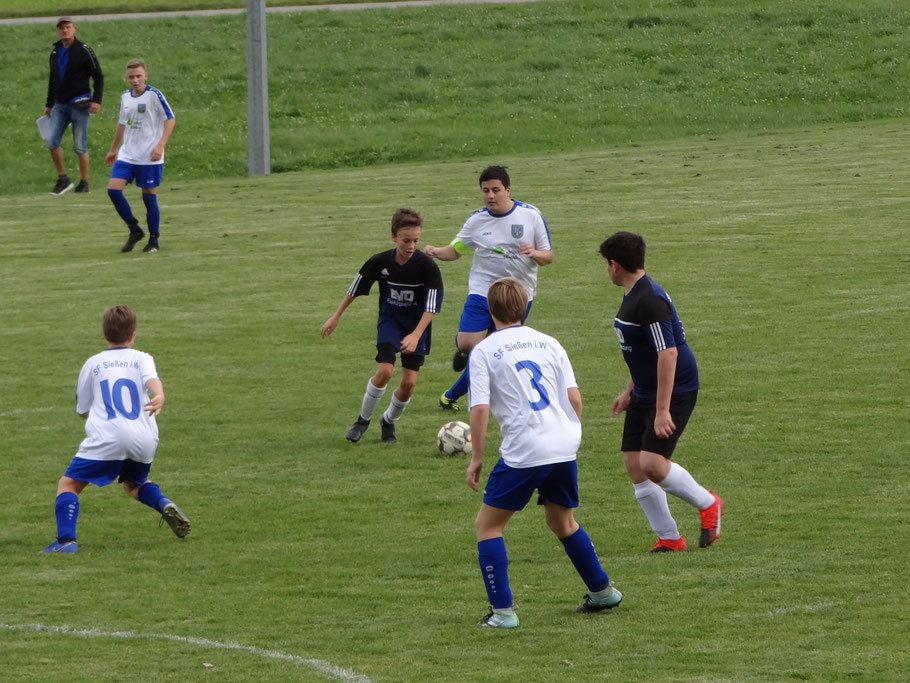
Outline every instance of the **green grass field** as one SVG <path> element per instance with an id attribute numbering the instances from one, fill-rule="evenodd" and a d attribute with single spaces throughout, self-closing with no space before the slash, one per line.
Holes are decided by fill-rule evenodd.
<path id="1" fill-rule="evenodd" d="M 181 118 L 161 192 L 162 252 L 119 254 L 126 232 L 109 205 L 97 153 L 92 194 L 51 197 L 35 189 L 51 166 L 31 141 L 34 116 L 10 124 L 32 93 L 0 105 L 11 138 L 0 163 L 0 431 L 3 435 L 0 542 L 0 679 L 15 681 L 755 681 L 904 681 L 910 665 L 905 552 L 910 495 L 908 372 L 910 236 L 906 228 L 910 131 L 900 113 L 906 59 L 893 62 L 893 88 L 861 93 L 856 101 L 808 99 L 801 119 L 792 100 L 758 104 L 743 118 L 740 95 L 758 80 L 717 92 L 715 104 L 661 98 L 691 82 L 689 70 L 666 76 L 666 88 L 642 85 L 622 134 L 563 142 L 567 129 L 543 125 L 522 145 L 457 150 L 428 143 L 408 158 L 371 159 L 250 179 L 238 169 L 181 84 L 165 90 Z M 549 222 L 556 256 L 542 277 L 530 324 L 560 339 L 570 354 L 585 403 L 578 514 L 625 599 L 616 612 L 587 618 L 572 614 L 585 591 L 536 508 L 517 515 L 507 530 L 511 582 L 522 624 L 515 632 L 489 632 L 474 625 L 487 609 L 471 526 L 480 498 L 464 485 L 465 460 L 438 455 L 433 436 L 446 419 L 435 400 L 454 377 L 448 363 L 470 263 L 441 264 L 447 297 L 435 324 L 434 347 L 393 447 L 380 444 L 375 425 L 357 446 L 343 440 L 373 366 L 376 294 L 353 304 L 330 339 L 318 333 L 366 257 L 388 247 L 388 219 L 399 205 L 415 206 L 425 217 L 424 244 L 446 243 L 480 200 L 475 177 L 488 162 L 510 165 L 514 196 L 539 206 Z M 673 296 L 700 364 L 702 395 L 675 458 L 728 502 L 723 535 L 713 548 L 669 556 L 644 554 L 653 541 L 617 453 L 622 424 L 609 417 L 610 403 L 627 378 L 611 323 L 622 293 L 608 282 L 596 246 L 619 228 L 643 233 L 649 244 L 648 270 Z M 82 422 L 73 412 L 74 382 L 83 361 L 102 347 L 100 316 L 105 306 L 129 302 L 140 314 L 137 348 L 153 353 L 167 393 L 153 477 L 192 519 L 193 533 L 183 542 L 114 486 L 82 494 L 78 555 L 38 555 L 54 535 L 54 486 L 82 437 Z M 869 42 L 882 26 L 902 27 L 907 12 L 875 1 L 861 22 L 833 22 L 820 39 L 780 58 L 794 74 L 830 60 L 830 81 L 870 83 L 849 71 L 847 54 L 876 53 Z M 328 154 L 374 149 L 376 130 L 407 137 L 409 120 L 376 128 L 398 108 L 375 101 Z M 848 17 L 860 12 L 847 3 L 803 8 L 775 0 L 737 15 Z M 397 14 L 400 31 L 441 16 L 483 19 L 492 9 L 450 9 L 446 16 L 421 9 Z M 732 3 L 679 3 L 666 12 L 693 11 L 690 23 L 735 14 Z M 48 31 L 2 27 L 0 37 L 14 36 L 43 58 Z M 304 117 L 298 130 L 273 124 L 277 155 L 311 128 Z M 35 79 L 9 76 L 26 63 L 2 61 L 0 83 L 18 93 Z M 685 534 L 694 542 L 699 518 L 687 505 L 670 503 Z M 757 36 L 744 31 L 711 44 L 721 57 Z M 172 62 L 190 63 L 184 35 L 174 26 Z M 357 35 L 357 20 L 343 18 L 336 27 L 339 40 Z M 327 103 L 338 84 L 327 79 L 311 98 Z M 556 118 L 578 116 L 574 100 L 553 105 Z M 681 129 L 679 119 L 698 108 L 707 118 Z M 466 53 L 489 47 L 481 35 L 464 39 Z M 559 70 L 543 73 L 541 89 L 557 88 Z M 109 143 L 95 119 L 93 151 Z M 557 3 L 588 15 L 595 3 Z M 608 76 L 636 80 L 634 64 Z M 864 38 L 839 44 L 850 25 Z M 129 45 L 108 43 L 110 54 L 126 56 Z M 214 170 L 193 166 L 207 150 Z M 563 10 L 544 4 L 537 19 Z M 636 119 L 654 101 L 653 120 Z M 357 69 L 358 51 L 339 70 Z M 216 78 L 242 84 L 242 72 Z M 458 118 L 452 106 L 436 125 Z M 471 89 L 452 73 L 452 88 Z M 802 31 L 781 19 L 779 31 Z"/>

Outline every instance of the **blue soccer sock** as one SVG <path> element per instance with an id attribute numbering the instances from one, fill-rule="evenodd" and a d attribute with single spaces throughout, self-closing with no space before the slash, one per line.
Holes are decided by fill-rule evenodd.
<path id="1" fill-rule="evenodd" d="M 450 399 L 456 400 L 468 393 L 470 383 L 468 367 L 466 368 L 452 386 L 445 392 L 445 396 Z"/>
<path id="2" fill-rule="evenodd" d="M 504 609 L 512 606 L 512 595 L 509 584 L 508 575 L 508 560 L 503 537 L 497 537 L 478 542 L 478 560 L 490 604 L 495 609 Z"/>
<path id="3" fill-rule="evenodd" d="M 124 195 L 122 190 L 110 189 L 107 191 L 116 211 L 129 227 L 131 231 L 139 231 L 138 223 L 133 214 L 130 206 Z"/>
<path id="4" fill-rule="evenodd" d="M 142 198 L 146 208 L 146 220 L 150 235 L 149 244 L 157 244 L 159 234 L 160 218 L 160 213 L 157 200 L 157 195 L 150 193 L 143 193 Z"/>
<path id="5" fill-rule="evenodd" d="M 589 591 L 599 591 L 609 584 L 609 578 L 601 565 L 591 540 L 583 528 L 579 526 L 576 532 L 567 537 L 560 539 L 566 552 Z"/>
<path id="6" fill-rule="evenodd" d="M 58 542 L 63 542 L 71 540 L 76 540 L 76 524 L 79 512 L 79 503 L 77 495 L 71 492 L 63 492 L 56 497 L 55 504 L 55 513 L 57 525 L 57 538 Z"/>
<path id="7" fill-rule="evenodd" d="M 160 513 L 165 505 L 172 502 L 163 495 L 158 485 L 153 482 L 149 481 L 140 486 L 138 493 L 138 500 L 154 510 Z"/>

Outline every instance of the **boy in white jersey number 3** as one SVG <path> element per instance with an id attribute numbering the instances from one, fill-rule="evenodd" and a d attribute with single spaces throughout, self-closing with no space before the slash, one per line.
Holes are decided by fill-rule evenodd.
<path id="1" fill-rule="evenodd" d="M 58 538 L 41 552 L 48 553 L 77 553 L 76 524 L 79 512 L 79 495 L 89 483 L 104 486 L 118 479 L 130 496 L 155 510 L 180 539 L 189 534 L 190 522 L 175 504 L 163 495 L 158 486 L 147 479 L 158 443 L 158 430 L 155 418 L 160 412 L 164 403 L 164 392 L 152 356 L 132 348 L 135 339 L 137 318 L 131 306 L 119 305 L 105 310 L 101 328 L 110 348 L 89 358 L 82 367 L 77 383 L 76 411 L 86 422 L 86 436 L 58 484 L 55 510 Z"/>
<path id="2" fill-rule="evenodd" d="M 523 509 L 538 490 L 538 504 L 544 506 L 546 524 L 561 542 L 566 553 L 589 591 L 575 613 L 594 613 L 618 606 L 623 596 L 612 585 L 585 530 L 574 519 L 573 509 L 578 506 L 576 455 L 581 439 L 581 398 L 567 354 L 556 339 L 521 324 L 527 308 L 527 289 L 517 279 L 506 277 L 493 282 L 486 297 L 496 330 L 474 347 L 469 358 L 471 381 L 469 397 L 473 452 L 466 474 L 467 485 L 476 492 L 483 460 L 485 438 L 491 412 L 499 425 L 502 438 L 499 460 L 490 473 L 475 524 L 479 564 L 492 611 L 479 624 L 484 627 L 513 628 L 518 626 L 509 584 L 508 559 L 502 534 L 513 512 Z"/>
<path id="3" fill-rule="evenodd" d="M 118 123 L 110 150 L 106 156 L 105 163 L 112 168 L 108 189 L 108 194 L 117 212 L 131 231 L 120 252 L 129 252 L 145 235 L 123 193 L 125 186 L 133 181 L 141 189 L 149 234 L 149 240 L 142 252 L 155 252 L 159 251 L 160 215 L 157 199 L 157 191 L 162 181 L 165 147 L 175 126 L 174 115 L 163 94 L 157 89 L 146 84 L 148 77 L 143 59 L 129 60 L 126 66 L 126 79 L 131 88 L 121 95 Z"/>

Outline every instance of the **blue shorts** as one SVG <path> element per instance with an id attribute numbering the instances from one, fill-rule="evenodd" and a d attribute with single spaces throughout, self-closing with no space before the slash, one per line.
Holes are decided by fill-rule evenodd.
<path id="1" fill-rule="evenodd" d="M 46 147 L 51 150 L 60 147 L 63 134 L 68 125 L 72 124 L 73 144 L 73 150 L 78 156 L 88 152 L 87 143 L 87 132 L 90 113 L 88 109 L 81 109 L 69 104 L 56 102 L 50 113 L 51 134 L 46 143 Z"/>
<path id="2" fill-rule="evenodd" d="M 151 463 L 141 463 L 130 459 L 120 460 L 91 460 L 78 457 L 74 457 L 63 475 L 78 481 L 88 482 L 100 487 L 110 484 L 119 477 L 118 482 L 128 481 L 138 485 L 145 483 L 148 479 Z"/>
<path id="3" fill-rule="evenodd" d="M 469 294 L 464 303 L 458 328 L 458 332 L 480 332 L 484 331 L 491 332 L 495 330 L 492 317 L 489 311 L 486 297 L 476 294 Z M 532 301 L 529 301 L 526 310 L 525 315 L 522 319 L 522 324 L 527 318 L 531 309 Z"/>
<path id="4" fill-rule="evenodd" d="M 158 187 L 161 183 L 163 175 L 163 164 L 133 164 L 119 160 L 114 163 L 111 172 L 111 178 L 116 178 L 126 180 L 128 184 L 135 181 L 137 187 L 142 188 Z"/>
<path id="5" fill-rule="evenodd" d="M 577 480 L 577 464 L 574 460 L 526 468 L 511 468 L 500 458 L 490 473 L 484 490 L 483 501 L 486 505 L 504 510 L 521 510 L 528 504 L 536 488 L 539 492 L 538 505 L 549 502 L 569 508 L 578 507 L 579 503 Z"/>

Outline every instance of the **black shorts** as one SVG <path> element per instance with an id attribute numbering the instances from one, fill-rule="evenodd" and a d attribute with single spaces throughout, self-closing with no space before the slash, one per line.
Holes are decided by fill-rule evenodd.
<path id="1" fill-rule="evenodd" d="M 659 438 L 654 431 L 656 408 L 656 402 L 644 402 L 632 395 L 626 411 L 621 450 L 625 452 L 638 451 L 646 451 L 659 454 L 667 458 L 671 458 L 677 442 L 683 432 L 696 404 L 698 390 L 671 395 L 670 414 L 675 426 L 675 432 L 668 438 Z"/>
<path id="2" fill-rule="evenodd" d="M 379 343 L 377 346 L 377 354 L 375 358 L 377 363 L 389 363 L 394 365 L 398 351 L 395 346 L 389 343 Z M 425 356 L 416 354 L 401 354 L 401 367 L 417 372 L 424 363 Z"/>

